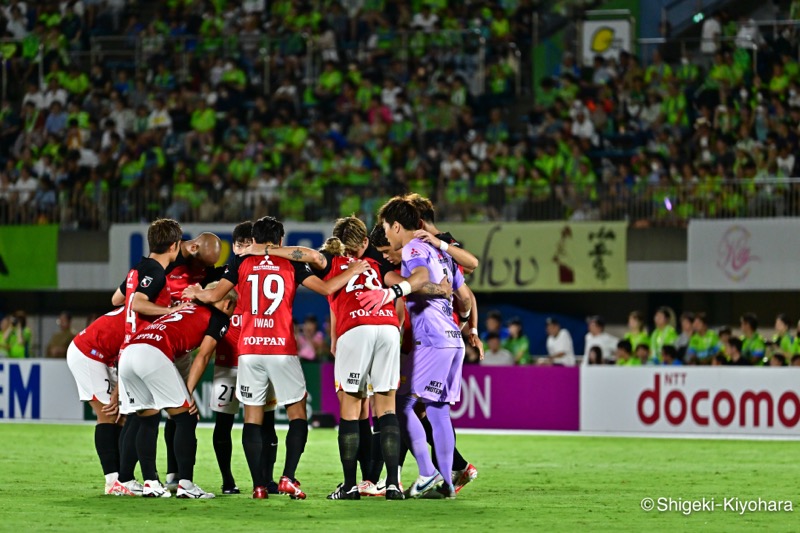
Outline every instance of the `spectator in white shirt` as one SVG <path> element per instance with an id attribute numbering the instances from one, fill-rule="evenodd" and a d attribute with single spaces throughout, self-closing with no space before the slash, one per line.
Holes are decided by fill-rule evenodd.
<path id="1" fill-rule="evenodd" d="M 547 354 L 547 359 L 540 359 L 539 364 L 552 364 L 566 366 L 575 366 L 575 357 L 572 337 L 568 330 L 562 328 L 558 320 L 549 316 L 546 320 L 546 330 L 548 334 L 546 342 Z"/>
<path id="2" fill-rule="evenodd" d="M 14 6 L 9 13 L 11 14 L 6 27 L 6 31 L 12 34 L 13 38 L 21 40 L 28 36 L 29 32 L 27 28 L 27 21 L 22 12 L 18 6 Z"/>
<path id="3" fill-rule="evenodd" d="M 56 78 L 52 77 L 48 83 L 48 87 L 43 96 L 42 109 L 50 109 L 53 102 L 57 101 L 61 104 L 62 108 L 66 107 L 68 96 L 67 92 L 62 88 Z"/>
<path id="4" fill-rule="evenodd" d="M 148 118 L 148 129 L 152 129 L 161 128 L 165 129 L 169 132 L 171 130 L 172 122 L 171 117 L 162 98 L 156 98 L 154 101 L 154 107 Z"/>
<path id="5" fill-rule="evenodd" d="M 587 319 L 589 331 L 585 337 L 585 347 L 583 365 L 589 365 L 589 351 L 592 346 L 598 346 L 601 350 L 604 363 L 605 362 L 615 361 L 615 354 L 619 338 L 609 334 L 604 330 L 605 322 L 603 318 L 599 316 L 592 316 Z"/>
<path id="6" fill-rule="evenodd" d="M 421 12 L 414 15 L 411 24 L 411 28 L 419 28 L 428 33 L 432 30 L 439 19 L 438 15 L 432 12 L 429 5 L 423 5 Z"/>
<path id="7" fill-rule="evenodd" d="M 719 50 L 719 38 L 722 32 L 722 28 L 717 14 L 712 14 L 704 21 L 701 32 L 701 52 L 708 56 L 712 56 Z"/>
<path id="8" fill-rule="evenodd" d="M 589 119 L 588 114 L 582 106 L 581 108 L 577 113 L 575 119 L 572 124 L 571 131 L 572 135 L 578 138 L 590 141 L 593 145 L 597 145 L 597 138 L 593 122 Z"/>
<path id="9" fill-rule="evenodd" d="M 38 86 L 36 82 L 30 82 L 28 85 L 27 90 L 23 98 L 22 103 L 23 107 L 27 102 L 32 102 L 36 108 L 40 110 L 45 109 L 44 105 L 44 101 L 45 101 L 43 92 L 39 90 Z"/>
<path id="10" fill-rule="evenodd" d="M 484 359 L 480 361 L 480 364 L 484 366 L 514 366 L 514 358 L 510 351 L 502 348 L 499 333 L 493 332 L 488 334 L 486 338 L 487 342 L 487 349 L 485 350 Z"/>

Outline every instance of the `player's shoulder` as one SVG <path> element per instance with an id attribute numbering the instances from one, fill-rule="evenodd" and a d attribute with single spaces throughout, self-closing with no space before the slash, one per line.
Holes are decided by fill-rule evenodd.
<path id="1" fill-rule="evenodd" d="M 411 259 L 423 257 L 430 255 L 430 246 L 420 239 L 414 238 L 402 248 L 402 255 L 404 259 Z"/>

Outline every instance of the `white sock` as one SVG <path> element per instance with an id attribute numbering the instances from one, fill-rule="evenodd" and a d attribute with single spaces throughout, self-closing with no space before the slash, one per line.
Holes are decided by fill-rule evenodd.
<path id="1" fill-rule="evenodd" d="M 166 482 L 167 484 L 174 483 L 177 476 L 175 473 L 168 473 L 166 476 Z"/>
<path id="2" fill-rule="evenodd" d="M 106 474 L 105 477 L 105 481 L 107 485 L 111 485 L 112 484 L 116 481 L 118 480 L 118 474 L 119 473 L 115 472 L 114 473 Z"/>
<path id="3" fill-rule="evenodd" d="M 191 480 L 181 479 L 179 482 L 179 486 L 184 489 L 187 490 L 191 489 L 195 486 Z"/>

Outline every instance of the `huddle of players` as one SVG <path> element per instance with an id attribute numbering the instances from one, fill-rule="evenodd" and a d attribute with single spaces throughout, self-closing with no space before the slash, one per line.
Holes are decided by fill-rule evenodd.
<path id="1" fill-rule="evenodd" d="M 239 401 L 245 406 L 245 421 L 242 440 L 254 487 L 253 498 L 266 498 L 269 493 L 285 493 L 294 498 L 306 498 L 294 476 L 307 439 L 306 389 L 293 332 L 292 301 L 300 284 L 328 297 L 331 306 L 336 385 L 341 399 L 340 450 L 345 479 L 329 499 L 357 499 L 356 462 L 364 447 L 362 415 L 368 388 L 375 393 L 373 404 L 379 446 L 372 447 L 388 466 L 384 493 L 388 499 L 402 499 L 398 464 L 401 460 L 400 422 L 420 467 L 420 477 L 408 492 L 416 498 L 440 487 L 444 497 L 454 497 L 457 490 L 476 476 L 478 472 L 457 454 L 448 403 L 458 400 L 463 350 L 461 331 L 454 321 L 450 293 L 456 296 L 460 316 L 469 321 L 469 342 L 478 345 L 474 299 L 452 257 L 467 265 L 478 266 L 474 256 L 442 240 L 422 231 L 421 211 L 433 228 L 433 209 L 429 201 L 415 195 L 391 200 L 381 210 L 382 227 L 371 232 L 390 259 L 402 248 L 403 268 L 398 275 L 370 245 L 364 224 L 354 217 L 339 220 L 323 254 L 303 247 L 281 247 L 284 226 L 269 216 L 254 223 L 242 223 L 234 231 L 234 257 L 218 281 L 201 289 L 196 282 L 215 278 L 212 266 L 219 258 L 219 240 L 210 233 L 180 244 L 181 228 L 174 220 L 157 220 L 147 231 L 151 254 L 132 270 L 112 300 L 125 305 L 103 317 L 78 335 L 67 358 L 83 400 L 88 400 L 99 417 L 94 440 L 105 473 L 107 493 L 168 498 L 171 488 L 183 498 L 213 498 L 192 482 L 196 446 L 193 392 L 212 354 L 216 351 L 213 409 L 218 412 L 213 441 L 223 479 L 223 494 L 239 493 L 230 471 L 231 429 Z M 289 420 L 284 471 L 278 484 L 271 479 L 277 446 L 273 413 L 277 404 L 285 406 Z M 170 415 L 165 431 L 168 456 L 167 488 L 160 484 L 154 462 L 161 408 Z M 414 337 L 400 372 L 399 314 L 407 324 L 401 297 L 407 297 Z M 113 369 L 118 342 L 120 413 L 128 415 L 123 426 L 116 425 Z M 428 455 L 427 442 L 432 435 L 439 469 L 454 475 L 444 480 Z M 132 476 L 137 460 L 145 480 L 142 486 Z M 188 352 L 200 348 L 192 364 Z M 176 273 L 176 261 L 184 270 Z M 180 297 L 183 303 L 170 307 Z"/>

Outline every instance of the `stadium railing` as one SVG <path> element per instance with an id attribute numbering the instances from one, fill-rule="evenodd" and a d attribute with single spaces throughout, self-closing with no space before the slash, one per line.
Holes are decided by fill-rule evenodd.
<path id="1" fill-rule="evenodd" d="M 691 219 L 763 218 L 800 215 L 800 178 L 766 178 L 755 180 L 708 181 L 685 184 L 649 184 L 645 182 L 629 185 L 620 182 L 593 187 L 565 184 L 554 184 L 549 192 L 527 188 L 493 185 L 484 189 L 474 187 L 461 198 L 448 197 L 445 191 L 435 196 L 443 219 L 452 221 L 523 220 L 626 220 L 633 224 L 657 226 L 683 226 Z M 155 188 L 143 181 L 137 187 L 88 193 L 83 189 L 59 191 L 55 205 L 45 203 L 37 206 L 34 199 L 22 205 L 16 195 L 0 198 L 0 224 L 57 223 L 65 229 L 106 229 L 110 224 L 149 221 L 160 216 L 169 216 L 185 222 L 231 222 L 271 214 L 287 220 L 326 220 L 340 216 L 344 186 L 333 184 L 327 186 L 322 197 L 308 198 L 302 191 L 266 190 L 255 188 L 229 189 L 215 198 L 197 188 L 194 193 L 175 197 L 168 188 Z M 382 200 L 373 197 L 374 187 L 349 187 L 361 197 L 360 213 L 370 217 Z M 302 207 L 284 200 L 298 194 L 304 198 Z"/>

